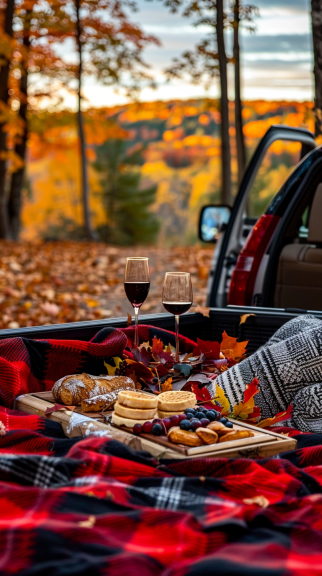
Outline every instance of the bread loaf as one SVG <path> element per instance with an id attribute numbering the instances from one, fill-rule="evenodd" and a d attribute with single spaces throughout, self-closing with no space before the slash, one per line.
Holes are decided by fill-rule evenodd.
<path id="1" fill-rule="evenodd" d="M 92 398 L 85 399 L 81 401 L 81 408 L 82 412 L 97 412 L 106 410 L 111 409 L 117 400 L 120 389 L 118 388 L 106 394 L 99 395 Z M 127 387 L 125 390 L 132 391 L 132 388 Z"/>
<path id="2" fill-rule="evenodd" d="M 54 385 L 52 391 L 55 401 L 67 405 L 77 405 L 81 404 L 81 401 L 87 399 L 100 395 L 107 394 L 117 389 L 117 390 L 128 388 L 135 389 L 135 384 L 130 378 L 123 376 L 95 376 L 84 373 L 80 374 L 66 376 L 57 381 Z"/>

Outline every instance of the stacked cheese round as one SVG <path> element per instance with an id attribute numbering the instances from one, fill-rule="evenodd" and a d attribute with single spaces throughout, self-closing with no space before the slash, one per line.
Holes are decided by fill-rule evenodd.
<path id="1" fill-rule="evenodd" d="M 194 393 L 186 391 L 167 391 L 159 394 L 158 399 L 158 416 L 161 418 L 165 418 L 180 414 L 188 408 L 194 408 L 196 404 L 196 397 Z"/>
<path id="2" fill-rule="evenodd" d="M 153 420 L 157 414 L 157 410 L 158 398 L 151 394 L 138 391 L 126 390 L 121 390 L 118 395 L 117 401 L 114 406 L 114 411 L 112 414 L 112 422 L 118 426 L 125 426 L 132 429 L 135 424 L 139 424 L 143 425 L 146 421 Z"/>

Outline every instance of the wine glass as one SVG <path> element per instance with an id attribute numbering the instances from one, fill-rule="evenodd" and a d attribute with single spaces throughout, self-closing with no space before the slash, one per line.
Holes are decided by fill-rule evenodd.
<path id="1" fill-rule="evenodd" d="M 137 348 L 139 344 L 138 325 L 138 316 L 139 310 L 148 295 L 150 287 L 149 266 L 147 257 L 131 257 L 126 258 L 126 262 L 124 282 L 124 288 L 127 297 L 134 309 L 135 317 L 135 328 L 134 347 Z"/>
<path id="2" fill-rule="evenodd" d="M 165 275 L 162 294 L 162 302 L 165 309 L 169 312 L 175 315 L 176 347 L 176 362 L 179 362 L 179 316 L 189 310 L 192 304 L 193 296 L 190 273 L 180 272 L 167 272 Z"/>

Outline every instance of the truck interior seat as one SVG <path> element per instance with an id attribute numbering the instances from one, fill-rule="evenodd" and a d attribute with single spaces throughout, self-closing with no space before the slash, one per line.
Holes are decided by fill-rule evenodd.
<path id="1" fill-rule="evenodd" d="M 292 307 L 311 310 L 322 310 L 322 182 L 317 187 L 311 207 L 308 228 L 309 229 L 307 243 L 303 244 L 296 243 L 285 245 L 281 253 L 279 260 L 275 293 L 274 298 L 274 306 L 281 308 Z"/>

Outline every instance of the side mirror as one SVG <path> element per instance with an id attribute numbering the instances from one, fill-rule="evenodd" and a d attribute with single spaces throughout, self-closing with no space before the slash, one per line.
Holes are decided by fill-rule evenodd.
<path id="1" fill-rule="evenodd" d="M 225 231 L 231 215 L 231 207 L 224 205 L 207 205 L 202 208 L 199 220 L 199 238 L 204 242 L 213 243 L 217 242 L 219 235 Z"/>

